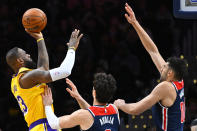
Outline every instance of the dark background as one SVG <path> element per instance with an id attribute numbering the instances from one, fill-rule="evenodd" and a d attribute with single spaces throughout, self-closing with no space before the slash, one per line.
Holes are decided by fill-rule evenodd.
<path id="1" fill-rule="evenodd" d="M 36 41 L 25 32 L 21 21 L 23 13 L 30 8 L 40 8 L 46 13 L 48 20 L 47 25 L 43 32 L 49 56 L 51 69 L 60 65 L 66 55 L 67 49 L 66 43 L 69 41 L 70 34 L 75 28 L 80 29 L 84 36 L 81 41 L 76 54 L 76 61 L 72 73 L 69 77 L 76 85 L 82 96 L 90 103 L 92 103 L 92 98 L 91 94 L 93 75 L 97 72 L 105 72 L 110 73 L 116 78 L 117 82 L 118 90 L 112 102 L 118 98 L 124 99 L 128 102 L 135 102 L 141 99 L 151 92 L 151 91 L 158 82 L 159 74 L 150 57 L 142 45 L 133 27 L 129 25 L 124 16 L 124 5 L 127 1 L 132 7 L 139 22 L 151 37 L 158 47 L 161 54 L 165 60 L 171 56 L 175 56 L 179 57 L 182 55 L 188 62 L 189 75 L 185 79 L 186 115 L 185 130 L 189 130 L 189 126 L 192 120 L 197 117 L 197 87 L 196 83 L 197 77 L 197 20 L 188 20 L 178 19 L 173 16 L 173 6 L 172 0 L 135 0 L 131 1 L 121 0 L 44 0 L 37 1 L 33 0 L 0 0 L 0 59 L 1 63 L 0 78 L 1 82 L 0 97 L 0 130 L 7 131 L 19 131 L 28 130 L 22 114 L 15 99 L 11 93 L 10 88 L 11 77 L 13 73 L 6 63 L 5 56 L 7 51 L 13 47 L 17 46 L 27 51 L 36 62 L 37 58 L 37 50 Z M 64 80 L 60 80 L 51 84 L 53 93 L 55 110 L 56 115 L 59 116 L 71 113 L 79 108 L 75 100 L 71 98 L 65 89 L 67 86 Z M 126 113 L 120 112 L 120 116 L 125 123 L 129 123 Z M 71 129 L 66 129 L 72 131 L 79 130 L 79 127 Z"/>

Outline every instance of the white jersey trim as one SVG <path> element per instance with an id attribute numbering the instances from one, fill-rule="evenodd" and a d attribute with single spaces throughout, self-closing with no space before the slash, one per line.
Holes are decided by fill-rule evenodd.
<path id="1" fill-rule="evenodd" d="M 168 117 L 168 108 L 162 107 L 162 129 L 165 131 L 167 131 Z"/>
<path id="2" fill-rule="evenodd" d="M 117 108 L 114 104 L 109 104 L 112 105 L 114 109 L 115 109 L 118 116 L 118 119 L 120 125 L 120 121 L 119 112 Z"/>

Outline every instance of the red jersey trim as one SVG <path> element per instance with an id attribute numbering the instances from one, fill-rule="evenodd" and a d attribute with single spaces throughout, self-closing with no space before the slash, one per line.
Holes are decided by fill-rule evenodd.
<path id="1" fill-rule="evenodd" d="M 112 115 L 117 114 L 117 113 L 113 106 L 111 104 L 106 107 L 104 107 L 92 106 L 88 108 L 94 116 L 99 116 L 108 115 Z"/>
<path id="2" fill-rule="evenodd" d="M 181 81 L 173 81 L 172 84 L 174 85 L 177 90 L 181 90 L 184 86 L 184 84 L 183 80 Z"/>

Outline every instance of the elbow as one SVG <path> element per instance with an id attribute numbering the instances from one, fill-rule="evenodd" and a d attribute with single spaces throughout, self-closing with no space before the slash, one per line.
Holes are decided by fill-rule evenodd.
<path id="1" fill-rule="evenodd" d="M 58 129 L 56 130 L 62 129 L 60 127 L 59 118 L 56 119 L 52 120 L 54 121 L 50 121 L 48 122 L 51 128 L 54 129 Z"/>
<path id="2" fill-rule="evenodd" d="M 140 111 L 136 109 L 133 109 L 129 111 L 129 114 L 134 115 L 140 115 L 142 113 Z"/>
<path id="3" fill-rule="evenodd" d="M 71 75 L 71 70 L 67 70 L 65 71 L 66 77 L 70 75 Z"/>
<path id="4" fill-rule="evenodd" d="M 53 125 L 50 125 L 50 127 L 54 130 L 58 129 Z"/>

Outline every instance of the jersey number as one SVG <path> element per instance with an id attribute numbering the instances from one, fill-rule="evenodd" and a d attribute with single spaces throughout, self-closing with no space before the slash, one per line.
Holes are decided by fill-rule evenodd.
<path id="1" fill-rule="evenodd" d="M 111 129 L 107 129 L 104 131 L 111 131 Z"/>
<path id="2" fill-rule="evenodd" d="M 185 103 L 183 102 L 180 103 L 181 117 L 181 122 L 182 124 L 185 120 Z"/>
<path id="3" fill-rule="evenodd" d="M 23 97 L 17 96 L 17 100 L 19 104 L 20 108 L 24 115 L 26 115 L 26 114 L 28 111 L 28 109 L 24 102 L 25 101 L 21 98 Z"/>

